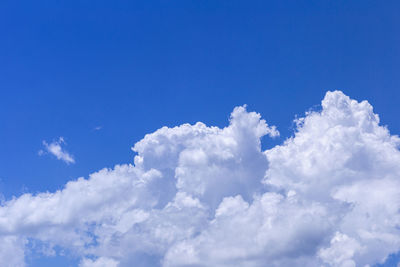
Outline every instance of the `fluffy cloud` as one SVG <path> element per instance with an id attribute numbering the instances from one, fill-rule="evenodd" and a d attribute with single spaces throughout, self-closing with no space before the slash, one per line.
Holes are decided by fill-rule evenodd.
<path id="1" fill-rule="evenodd" d="M 0 238 L 0 266 L 6 266 L 21 267 L 25 266 L 24 259 L 25 255 L 24 248 L 26 244 L 26 240 L 24 238 L 16 236 L 12 236 L 2 235 Z"/>
<path id="2" fill-rule="evenodd" d="M 39 155 L 43 155 L 44 154 L 49 153 L 53 155 L 59 160 L 61 160 L 68 164 L 73 163 L 75 163 L 74 157 L 62 148 L 62 145 L 65 144 L 63 137 L 59 137 L 58 141 L 51 142 L 49 145 L 46 141 L 43 141 L 44 150 L 39 150 Z"/>
<path id="3" fill-rule="evenodd" d="M 0 207 L 0 262 L 2 266 L 24 266 L 24 254 L 50 250 L 57 245 L 80 259 L 80 266 L 266 266 L 366 266 L 385 261 L 387 256 L 400 250 L 400 165 L 399 138 L 390 134 L 386 128 L 379 125 L 379 119 L 368 102 L 352 100 L 339 91 L 326 93 L 321 111 L 308 112 L 304 118 L 298 119 L 295 134 L 281 145 L 265 151 L 261 149 L 261 138 L 266 135 L 273 137 L 279 134 L 275 127 L 268 125 L 256 112 L 248 112 L 245 107 L 238 107 L 232 112 L 229 125 L 225 128 L 209 127 L 201 123 L 170 128 L 164 127 L 146 136 L 132 148 L 137 154 L 132 165 L 119 165 L 112 169 L 104 169 L 83 178 L 68 182 L 63 189 L 53 193 L 25 194 L 2 203 Z M 30 246 L 33 241 L 43 248 Z"/>

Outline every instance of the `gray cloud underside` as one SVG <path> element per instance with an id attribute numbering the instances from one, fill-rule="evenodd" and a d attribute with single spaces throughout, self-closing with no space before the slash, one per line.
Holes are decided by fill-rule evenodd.
<path id="1" fill-rule="evenodd" d="M 55 246 L 62 248 L 80 259 L 80 266 L 278 266 L 369 266 L 384 261 L 387 256 L 400 250 L 400 167 L 399 138 L 390 134 L 387 128 L 379 125 L 379 119 L 368 102 L 352 100 L 341 92 L 327 92 L 322 102 L 322 111 L 306 113 L 305 117 L 297 120 L 296 134 L 281 145 L 262 152 L 260 138 L 266 135 L 275 136 L 279 134 L 275 128 L 270 126 L 255 112 L 247 112 L 245 107 L 238 107 L 232 112 L 229 125 L 225 128 L 209 127 L 201 123 L 170 128 L 164 127 L 146 136 L 132 148 L 137 154 L 132 165 L 119 165 L 112 169 L 104 169 L 90 175 L 88 179 L 81 178 L 67 183 L 63 189 L 53 193 L 25 194 L 2 203 L 0 207 L 0 266 L 24 266 L 26 255 L 33 252 L 53 256 Z"/>

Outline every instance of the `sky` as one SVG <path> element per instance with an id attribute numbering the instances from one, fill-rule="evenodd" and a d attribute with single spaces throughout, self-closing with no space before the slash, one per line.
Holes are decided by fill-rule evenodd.
<path id="1" fill-rule="evenodd" d="M 124 1 L 7 1 L 0 2 L 0 210 L 0 264 L 14 266 L 185 266 L 198 264 L 208 266 L 265 266 L 265 261 L 277 266 L 320 266 L 366 266 L 396 266 L 400 249 L 399 214 L 400 193 L 394 189 L 400 182 L 400 158 L 398 149 L 400 85 L 400 3 L 396 1 Z M 232 229 L 243 229 L 238 238 L 232 237 Z M 265 210 L 265 217 L 258 217 L 257 210 Z M 361 192 L 371 192 L 368 200 Z M 250 237 L 258 236 L 256 245 Z"/>

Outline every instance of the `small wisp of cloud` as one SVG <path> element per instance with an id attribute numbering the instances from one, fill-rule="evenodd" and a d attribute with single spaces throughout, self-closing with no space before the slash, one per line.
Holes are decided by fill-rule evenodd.
<path id="1" fill-rule="evenodd" d="M 50 143 L 48 143 L 45 141 L 42 142 L 44 147 L 44 149 L 39 150 L 38 154 L 41 156 L 42 155 L 48 154 L 48 153 L 53 155 L 59 160 L 61 160 L 68 164 L 75 163 L 75 160 L 73 156 L 64 149 L 63 150 L 62 145 L 66 145 L 66 143 L 63 137 L 59 137 L 59 139 Z"/>

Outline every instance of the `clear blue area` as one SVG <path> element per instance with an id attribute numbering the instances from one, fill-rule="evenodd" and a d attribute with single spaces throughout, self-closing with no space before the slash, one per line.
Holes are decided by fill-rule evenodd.
<path id="1" fill-rule="evenodd" d="M 400 94 L 400 1 L 341 0 L 249 1 L 185 0 L 179 1 L 105 1 L 101 0 L 93 1 L 24 1 L 2 0 L 0 6 L 0 191 L 6 199 L 25 192 L 53 191 L 62 187 L 67 181 L 116 164 L 132 162 L 134 154 L 129 148 L 144 135 L 165 125 L 170 126 L 201 121 L 209 125 L 225 126 L 234 106 L 248 103 L 248 109 L 258 111 L 271 124 L 277 125 L 282 135 L 275 142 L 265 138 L 265 148 L 279 143 L 293 132 L 293 117 L 320 103 L 326 90 L 340 89 L 355 99 L 369 101 L 393 134 L 400 134 L 399 108 Z M 37 156 L 44 140 L 51 141 L 63 135 L 67 143 L 66 149 L 76 157 L 76 164 L 68 165 L 51 157 Z M 68 261 L 62 257 L 46 259 L 30 259 L 31 266 L 75 266 L 74 258 Z M 386 266 L 393 266 L 399 257 L 393 256 Z"/>

